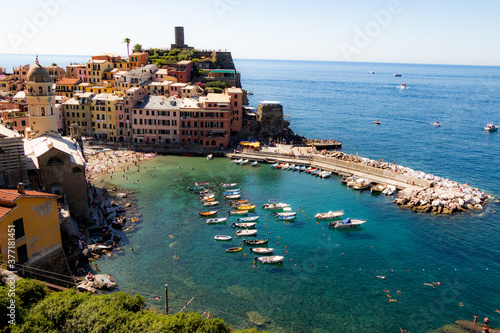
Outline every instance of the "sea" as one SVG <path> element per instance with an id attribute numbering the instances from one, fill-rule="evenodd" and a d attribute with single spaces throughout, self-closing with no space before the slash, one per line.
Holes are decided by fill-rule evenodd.
<path id="1" fill-rule="evenodd" d="M 476 187 L 497 198 L 483 210 L 449 215 L 438 215 L 402 209 L 393 203 L 394 198 L 345 188 L 339 176 L 322 179 L 303 173 L 270 169 L 269 165 L 236 165 L 224 158 L 207 159 L 202 157 L 160 156 L 114 177 L 103 177 L 98 186 L 114 185 L 134 193 L 141 216 L 140 222 L 132 224 L 128 232 L 121 232 L 124 254 L 98 259 L 99 270 L 113 275 L 120 290 L 145 296 L 148 306 L 163 312 L 164 288 L 168 284 L 170 313 L 178 312 L 191 300 L 185 311 L 208 312 L 214 317 L 220 317 L 236 328 L 255 328 L 248 318 L 258 316 L 265 324 L 258 328 L 272 332 L 398 332 L 403 329 L 413 332 L 428 332 L 460 320 L 489 317 L 492 326 L 500 326 L 500 314 L 494 311 L 500 307 L 500 264 L 499 187 L 500 133 L 483 131 L 487 123 L 500 124 L 500 67 L 473 66 L 234 59 L 243 87 L 250 92 L 249 105 L 256 107 L 262 101 L 280 101 L 295 134 L 316 139 L 341 139 L 342 151 L 377 160 L 384 160 Z M 202 206 L 196 194 L 188 190 L 196 182 L 207 182 L 220 199 L 223 192 L 220 183 L 237 182 L 243 197 L 257 205 L 257 239 L 267 239 L 275 254 L 286 257 L 281 265 L 261 265 L 230 226 L 237 219 L 231 215 L 226 224 L 208 225 L 198 212 L 209 210 Z M 331 210 L 344 210 L 344 217 L 367 220 L 361 228 L 344 230 L 330 229 L 327 222 L 315 221 L 314 214 Z M 281 222 L 259 207 L 273 199 L 287 203 L 298 213 L 295 222 Z M 228 202 L 223 199 L 217 217 L 227 216 Z M 233 239 L 227 242 L 214 242 L 214 235 L 231 235 Z M 70 58 L 53 59 L 47 56 L 47 63 L 69 62 Z M 243 246 L 242 252 L 226 253 L 226 248 Z M 0 55 L 0 66 L 6 67 L 5 55 Z M 397 89 L 404 82 L 409 89 Z"/>

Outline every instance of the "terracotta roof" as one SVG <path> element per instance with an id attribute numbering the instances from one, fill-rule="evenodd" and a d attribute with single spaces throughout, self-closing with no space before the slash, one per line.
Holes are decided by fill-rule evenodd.
<path id="1" fill-rule="evenodd" d="M 29 190 L 25 190 L 24 194 L 19 193 L 17 189 L 0 189 L 0 202 L 9 202 L 14 203 L 18 198 L 22 196 L 27 197 L 46 197 L 57 198 L 61 196 L 49 193 L 42 192 Z"/>
<path id="2" fill-rule="evenodd" d="M 72 84 L 74 85 L 79 83 L 80 79 L 68 78 L 62 78 L 55 83 L 57 84 Z"/>
<path id="3" fill-rule="evenodd" d="M 14 207 L 11 208 L 5 207 L 0 206 L 0 219 L 1 219 L 9 213 Z"/>

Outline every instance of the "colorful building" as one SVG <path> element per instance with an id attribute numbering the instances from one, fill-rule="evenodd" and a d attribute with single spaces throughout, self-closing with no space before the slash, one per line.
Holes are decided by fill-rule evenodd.
<path id="1" fill-rule="evenodd" d="M 181 104 L 181 100 L 175 97 L 153 96 L 146 96 L 143 102 L 137 105 L 133 109 L 133 122 L 132 126 L 133 132 L 133 142 L 162 143 L 179 143 L 179 129 L 178 125 L 179 117 L 179 104 Z"/>
<path id="2" fill-rule="evenodd" d="M 148 65 L 148 60 L 149 56 L 147 52 L 133 52 L 129 57 L 130 70 L 137 68 Z"/>
<path id="3" fill-rule="evenodd" d="M 65 132 L 68 133 L 68 129 L 70 128 L 71 124 L 76 124 L 80 126 L 82 135 L 86 137 L 93 135 L 91 123 L 91 99 L 95 94 L 88 92 L 86 93 L 79 93 L 74 95 L 74 97 L 68 100 L 62 104 L 63 108 L 64 117 L 65 125 L 64 123 Z"/>
<path id="4" fill-rule="evenodd" d="M 15 261 L 20 264 L 24 264 L 29 265 L 37 261 L 42 261 L 46 260 L 48 256 L 53 256 L 55 251 L 62 252 L 62 247 L 58 211 L 57 200 L 59 196 L 52 194 L 34 191 L 24 190 L 22 185 L 16 190 L 0 189 L 0 247 L 3 260 L 7 261 L 11 255 L 15 255 Z M 9 247 L 14 244 L 13 248 Z"/>
<path id="5" fill-rule="evenodd" d="M 83 82 L 88 82 L 87 73 L 87 66 L 84 64 L 72 64 L 68 66 L 66 66 L 66 77 L 68 78 L 81 80 Z"/>
<path id="6" fill-rule="evenodd" d="M 70 98 L 72 98 L 76 90 L 78 90 L 78 85 L 83 82 L 79 79 L 73 78 L 62 78 L 56 82 L 56 95 L 60 96 L 64 96 Z"/>
<path id="7" fill-rule="evenodd" d="M 189 60 L 183 60 L 176 63 L 175 67 L 169 67 L 167 71 L 169 76 L 173 76 L 173 77 L 177 78 L 178 82 L 183 83 L 187 83 L 191 81 L 191 75 L 193 67 L 193 62 Z"/>
<path id="8" fill-rule="evenodd" d="M 91 123 L 93 136 L 97 139 L 107 141 L 116 141 L 116 117 L 115 113 L 116 109 L 116 104 L 121 104 L 124 98 L 116 94 L 106 93 L 98 94 L 92 97 L 91 102 Z"/>
<path id="9" fill-rule="evenodd" d="M 133 141 L 132 114 L 133 107 L 141 100 L 145 99 L 146 93 L 143 88 L 131 88 L 126 91 L 123 97 L 123 103 L 116 106 L 115 116 L 116 118 L 116 124 L 117 140 L 121 142 L 129 142 Z"/>

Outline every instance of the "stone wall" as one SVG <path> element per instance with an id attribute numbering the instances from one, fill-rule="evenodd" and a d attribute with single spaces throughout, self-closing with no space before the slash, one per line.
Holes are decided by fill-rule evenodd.
<path id="1" fill-rule="evenodd" d="M 21 137 L 17 137 L 15 138 L 0 138 L 0 187 L 4 187 L 15 188 L 20 181 L 27 185 L 29 183 L 26 169 L 26 165 L 23 142 Z"/>

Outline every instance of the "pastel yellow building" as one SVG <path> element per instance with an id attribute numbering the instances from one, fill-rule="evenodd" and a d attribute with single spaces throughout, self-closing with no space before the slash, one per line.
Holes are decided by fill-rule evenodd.
<path id="1" fill-rule="evenodd" d="M 36 261 L 41 260 L 57 251 L 61 251 L 62 247 L 57 203 L 58 195 L 35 191 L 24 190 L 23 186 L 19 186 L 17 190 L 0 189 L 0 245 L 2 260 L 7 261 L 11 259 L 20 264 L 29 264 Z"/>

